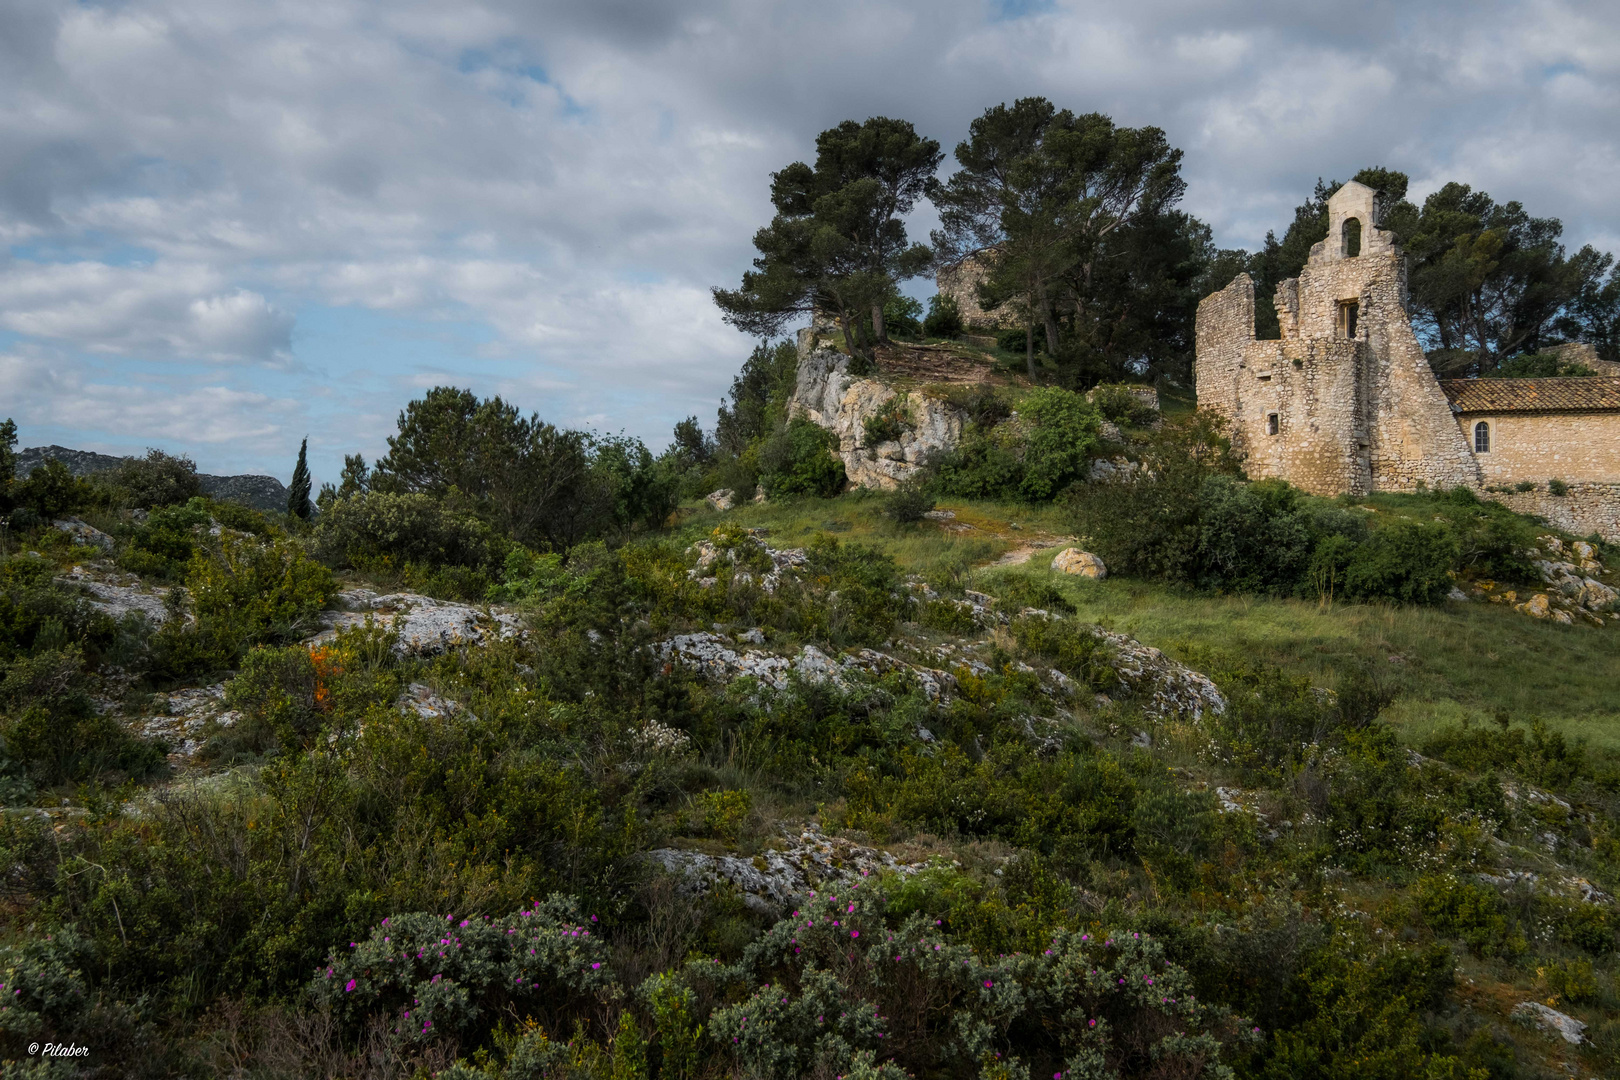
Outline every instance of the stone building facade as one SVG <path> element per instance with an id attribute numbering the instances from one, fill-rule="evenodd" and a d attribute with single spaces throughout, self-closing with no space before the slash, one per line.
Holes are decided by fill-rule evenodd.
<path id="1" fill-rule="evenodd" d="M 1281 339 L 1256 339 L 1254 284 L 1246 273 L 1204 300 L 1197 311 L 1195 376 L 1198 404 L 1223 416 L 1251 477 L 1278 477 L 1315 494 L 1394 492 L 1463 486 L 1575 532 L 1620 541 L 1620 377 L 1579 357 L 1603 375 L 1581 378 L 1436 380 L 1412 329 L 1407 311 L 1406 263 L 1391 234 L 1377 227 L 1375 191 L 1352 181 L 1329 198 L 1329 238 L 1315 245 L 1300 276 L 1280 283 L 1275 296 Z"/>
<path id="2" fill-rule="evenodd" d="M 1481 474 L 1412 330 L 1406 310 L 1406 264 L 1390 233 L 1376 227 L 1374 189 L 1351 181 L 1329 200 L 1329 238 L 1314 246 L 1300 277 L 1279 283 L 1275 301 L 1283 336 L 1277 340 L 1256 340 L 1254 285 L 1246 273 L 1199 305 L 1196 324 L 1196 388 L 1200 405 L 1227 418 L 1235 447 L 1245 454 L 1250 475 L 1281 477 L 1312 493 L 1329 494 L 1481 486 Z"/>

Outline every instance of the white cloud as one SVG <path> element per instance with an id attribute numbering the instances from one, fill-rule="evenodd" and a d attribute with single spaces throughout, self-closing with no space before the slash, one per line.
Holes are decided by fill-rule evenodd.
<path id="1" fill-rule="evenodd" d="M 312 443 L 338 455 L 348 434 L 372 440 L 420 381 L 456 379 L 513 395 L 557 418 L 597 416 L 658 442 L 681 414 L 710 410 L 750 344 L 721 323 L 707 293 L 748 267 L 751 233 L 768 219 L 766 173 L 812 153 L 815 132 L 848 116 L 903 115 L 950 149 L 983 107 L 1029 94 L 1163 128 L 1187 152 L 1188 208 L 1211 221 L 1221 242 L 1251 244 L 1285 223 L 1314 180 L 1381 163 L 1411 172 L 1416 190 L 1456 177 L 1566 221 L 1572 241 L 1620 235 L 1611 181 L 1620 159 L 1620 18 L 1598 0 L 1526 0 L 1489 5 L 1349 3 L 1319 10 L 1273 0 L 1145 0 L 1128 6 L 1071 0 L 1022 18 L 994 19 L 985 0 L 835 0 L 813 5 L 764 0 L 377 3 L 373 0 L 135 0 L 108 8 L 57 0 L 0 0 L 0 242 L 19 246 L 0 262 L 0 328 L 20 338 L 5 387 L 18 387 L 17 356 L 50 357 L 70 374 L 54 381 L 31 367 L 30 408 L 65 435 L 175 438 L 203 444 L 227 426 L 185 429 L 159 400 L 238 419 L 248 444 L 282 456 L 292 426 L 329 424 Z M 482 327 L 483 335 L 428 356 L 390 359 L 383 344 L 364 350 L 369 383 L 299 356 L 299 313 L 315 309 L 383 313 L 432 335 L 435 324 Z M 170 386 L 159 362 L 202 362 L 204 390 Z"/>

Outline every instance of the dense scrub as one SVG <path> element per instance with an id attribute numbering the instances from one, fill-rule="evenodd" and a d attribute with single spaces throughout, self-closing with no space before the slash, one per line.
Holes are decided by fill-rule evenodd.
<path id="1" fill-rule="evenodd" d="M 1521 715 L 1435 730 L 1412 751 L 1383 719 L 1395 692 L 1377 669 L 1346 668 L 1313 680 L 1203 641 L 1177 646 L 1178 657 L 1215 679 L 1227 707 L 1192 720 L 1134 694 L 1114 644 L 1076 614 L 1080 586 L 1030 566 L 980 576 L 917 526 L 880 518 L 884 500 L 780 496 L 774 504 L 813 523 L 800 560 L 784 568 L 755 534 L 709 512 L 674 532 L 627 524 L 556 551 L 517 540 L 485 503 L 385 488 L 368 485 L 331 498 L 312 526 L 190 497 L 135 515 L 93 502 L 75 505 L 114 537 L 106 562 L 169 590 L 164 624 L 106 617 L 58 573 L 86 553 L 43 523 L 10 533 L 0 572 L 0 800 L 8 914 L 0 1055 L 22 1062 L 29 1042 L 74 1040 L 95 1049 L 83 1075 L 604 1077 L 847 1076 L 1535 1076 L 1547 1044 L 1470 996 L 1484 982 L 1579 1015 L 1592 1025 L 1583 1067 L 1600 1069 L 1617 1048 L 1615 887 L 1620 884 L 1620 761 Z M 1285 589 L 1241 558 L 1257 528 L 1305 565 L 1354 511 L 1234 477 L 1209 465 L 1190 524 L 1206 589 Z M 646 854 L 654 848 L 729 853 L 757 866 L 810 825 L 894 852 L 907 871 L 854 875 L 777 905 L 723 885 L 694 896 Z M 340 580 L 491 597 L 522 612 L 523 636 L 419 657 L 382 621 L 308 641 Z M 698 631 L 756 635 L 773 654 L 886 652 L 948 675 L 950 692 L 937 699 L 901 663 L 817 679 L 711 681 L 664 657 L 658 643 Z M 165 744 L 132 736 L 120 720 L 158 691 L 221 677 L 234 724 L 210 722 L 185 777 L 170 777 Z M 1454 540 L 1451 558 L 1512 572 L 1490 543 L 1494 512 L 1445 496 L 1422 504 Z M 1040 422 L 1090 425 L 1068 397 Z M 846 537 L 854 507 L 884 523 Z M 1578 877 L 1599 890 L 1595 901 L 1557 883 Z"/>

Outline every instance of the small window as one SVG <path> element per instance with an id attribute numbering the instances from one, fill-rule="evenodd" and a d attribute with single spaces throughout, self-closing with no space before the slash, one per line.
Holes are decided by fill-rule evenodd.
<path id="1" fill-rule="evenodd" d="M 1362 227 L 1360 220 L 1352 217 L 1345 220 L 1342 227 L 1342 249 L 1345 257 L 1358 257 L 1361 251 Z"/>
<path id="2" fill-rule="evenodd" d="M 1266 422 L 1267 426 L 1267 434 L 1273 436 L 1279 434 L 1280 427 L 1279 416 L 1278 412 L 1268 413 Z"/>
<path id="3" fill-rule="evenodd" d="M 1339 301 L 1338 308 L 1337 330 L 1340 336 L 1346 339 L 1355 339 L 1357 332 L 1359 309 L 1359 301 L 1355 300 Z"/>
<path id="4" fill-rule="evenodd" d="M 1474 448 L 1476 453 L 1486 453 L 1490 451 L 1491 434 L 1488 422 L 1480 421 L 1474 427 Z"/>

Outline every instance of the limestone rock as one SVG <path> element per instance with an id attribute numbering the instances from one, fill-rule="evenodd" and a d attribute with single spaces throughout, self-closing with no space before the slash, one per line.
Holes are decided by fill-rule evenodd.
<path id="1" fill-rule="evenodd" d="M 410 711 L 422 718 L 445 718 L 454 714 L 460 708 L 456 703 L 440 696 L 425 684 L 413 681 L 399 697 L 398 705 L 402 711 Z"/>
<path id="2" fill-rule="evenodd" d="M 1515 609 L 1534 618 L 1541 619 L 1549 619 L 1553 612 L 1547 595 L 1542 593 L 1536 593 L 1526 602 L 1515 605 Z"/>
<path id="3" fill-rule="evenodd" d="M 735 504 L 734 490 L 730 489 L 720 489 L 705 496 L 705 501 L 710 508 L 716 511 L 725 511 L 731 509 Z"/>
<path id="4" fill-rule="evenodd" d="M 736 888 L 747 907 L 765 913 L 776 913 L 825 883 L 853 883 L 885 873 L 909 875 L 924 867 L 925 863 L 905 863 L 886 852 L 853 844 L 845 839 L 826 836 L 814 823 L 806 825 L 796 836 L 789 835 L 782 847 L 751 857 L 732 855 L 711 855 L 696 851 L 668 848 L 649 851 L 648 858 L 679 878 L 688 893 L 703 895 L 725 881 Z"/>
<path id="5" fill-rule="evenodd" d="M 381 625 L 395 629 L 400 634 L 396 651 L 402 655 L 433 656 L 462 645 L 477 645 L 490 640 L 510 638 L 521 634 L 521 628 L 515 614 L 497 609 L 485 609 L 462 603 L 441 600 L 414 593 L 379 594 L 367 589 L 342 590 L 338 595 L 347 610 L 323 612 L 324 630 L 309 641 L 313 645 L 335 638 L 337 630 L 363 624 L 368 615 Z"/>
<path id="6" fill-rule="evenodd" d="M 1063 550 L 1053 559 L 1052 568 L 1068 574 L 1077 575 L 1097 580 L 1101 580 L 1107 577 L 1107 569 L 1102 559 L 1094 554 L 1071 547 Z"/>
<path id="7" fill-rule="evenodd" d="M 829 349 L 817 349 L 801 357 L 795 389 L 789 403 L 789 414 L 802 416 L 835 434 L 850 483 L 860 487 L 890 489 L 916 474 L 931 454 L 954 448 L 960 440 L 966 417 L 945 402 L 914 390 L 902 396 L 881 380 L 850 376 L 847 356 Z M 897 398 L 908 419 L 898 439 L 866 445 L 865 422 L 886 410 Z"/>
<path id="8" fill-rule="evenodd" d="M 135 734 L 145 738 L 160 739 L 169 745 L 168 761 L 177 769 L 189 766 L 206 741 L 206 730 L 211 722 L 221 727 L 230 727 L 240 719 L 240 713 L 224 709 L 224 682 L 205 687 L 179 689 L 154 698 L 156 714 L 138 719 L 133 725 Z"/>
<path id="9" fill-rule="evenodd" d="M 149 588 L 133 575 L 101 574 L 82 566 L 75 566 L 58 580 L 76 586 L 86 595 L 91 606 L 117 619 L 132 613 L 139 614 L 155 625 L 161 625 L 167 617 L 165 602 L 169 590 L 161 587 Z"/>
<path id="10" fill-rule="evenodd" d="M 1524 1002 L 1514 1007 L 1511 1014 L 1514 1018 L 1534 1025 L 1546 1031 L 1557 1034 L 1572 1045 L 1580 1045 L 1584 1040 L 1585 1023 L 1538 1002 Z"/>
<path id="11" fill-rule="evenodd" d="M 114 546 L 113 538 L 105 533 L 76 518 L 67 518 L 54 521 L 52 526 L 70 535 L 75 545 L 94 547 L 104 552 L 110 552 Z"/>
<path id="12" fill-rule="evenodd" d="M 1223 695 L 1209 678 L 1165 656 L 1159 649 L 1145 645 L 1126 635 L 1098 628 L 1097 633 L 1115 650 L 1114 669 L 1128 688 L 1134 693 L 1146 698 L 1142 707 L 1143 714 L 1154 719 L 1185 718 L 1196 721 L 1206 714 L 1223 714 L 1227 705 Z"/>

